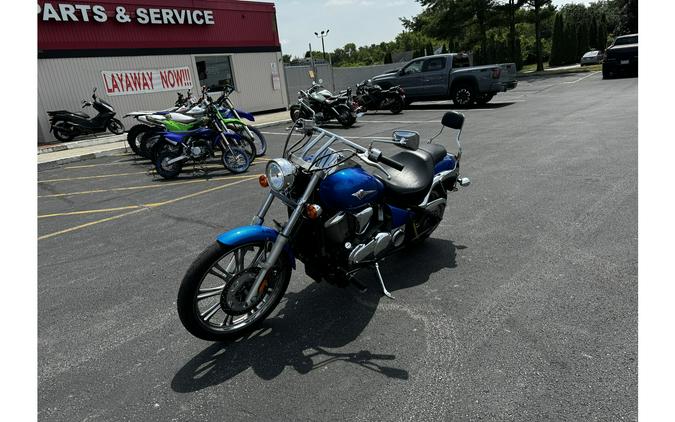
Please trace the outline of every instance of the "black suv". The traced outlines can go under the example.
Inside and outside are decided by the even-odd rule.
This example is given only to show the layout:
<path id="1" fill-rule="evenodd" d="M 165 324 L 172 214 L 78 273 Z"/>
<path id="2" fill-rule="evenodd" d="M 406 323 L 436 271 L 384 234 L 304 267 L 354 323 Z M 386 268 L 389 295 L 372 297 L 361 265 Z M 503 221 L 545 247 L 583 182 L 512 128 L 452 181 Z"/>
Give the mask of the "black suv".
<path id="1" fill-rule="evenodd" d="M 631 34 L 617 37 L 612 45 L 606 49 L 602 65 L 603 79 L 609 78 L 617 74 L 624 73 L 638 74 L 638 34 Z"/>

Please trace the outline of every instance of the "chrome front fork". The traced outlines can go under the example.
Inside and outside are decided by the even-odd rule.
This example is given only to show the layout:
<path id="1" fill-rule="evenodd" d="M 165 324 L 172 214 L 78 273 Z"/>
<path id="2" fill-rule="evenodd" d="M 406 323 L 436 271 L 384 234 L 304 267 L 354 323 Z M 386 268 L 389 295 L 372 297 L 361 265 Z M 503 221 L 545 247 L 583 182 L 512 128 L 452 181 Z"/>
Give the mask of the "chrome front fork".
<path id="1" fill-rule="evenodd" d="M 250 305 L 257 294 L 259 287 L 269 271 L 279 258 L 290 239 L 290 235 L 301 217 L 307 202 L 309 198 L 324 175 L 324 171 L 317 171 L 312 176 L 302 197 L 297 201 L 296 206 L 284 227 L 277 237 L 265 261 L 261 265 L 261 271 L 257 276 L 246 298 L 246 304 Z M 253 220 L 253 225 L 261 225 L 267 212 L 269 209 L 274 198 L 274 194 L 270 193 L 257 214 Z"/>

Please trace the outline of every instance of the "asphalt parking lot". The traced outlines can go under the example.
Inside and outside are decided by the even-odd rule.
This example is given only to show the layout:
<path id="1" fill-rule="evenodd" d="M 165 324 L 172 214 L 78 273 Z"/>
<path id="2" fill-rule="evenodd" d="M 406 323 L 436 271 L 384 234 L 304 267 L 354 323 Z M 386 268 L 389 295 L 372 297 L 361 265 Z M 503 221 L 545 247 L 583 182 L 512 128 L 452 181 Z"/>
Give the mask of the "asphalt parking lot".
<path id="1" fill-rule="evenodd" d="M 60 421 L 183 420 L 536 420 L 637 420 L 637 97 L 638 78 L 602 80 L 598 73 L 529 79 L 483 108 L 466 110 L 461 173 L 471 178 L 472 186 L 450 194 L 444 222 L 426 243 L 383 265 L 383 275 L 396 300 L 381 297 L 374 277 L 363 277 L 372 287 L 364 294 L 310 281 L 300 264 L 291 281 L 287 295 L 262 330 L 234 344 L 209 343 L 191 337 L 181 326 L 175 308 L 178 285 L 190 262 L 223 231 L 249 222 L 267 193 L 256 182 L 266 159 L 280 153 L 286 124 L 265 128 L 269 152 L 244 175 L 235 176 L 218 168 L 205 177 L 185 173 L 176 181 L 164 182 L 149 172 L 149 163 L 125 154 L 65 165 L 38 173 L 39 419 Z M 424 140 L 439 132 L 442 112 L 453 107 L 447 103 L 416 104 L 396 117 L 388 113 L 366 115 L 352 128 L 334 130 L 365 144 L 398 128 L 418 130 Z M 449 129 L 436 140 L 455 150 Z M 277 206 L 271 214 L 280 221 L 285 211 Z"/>

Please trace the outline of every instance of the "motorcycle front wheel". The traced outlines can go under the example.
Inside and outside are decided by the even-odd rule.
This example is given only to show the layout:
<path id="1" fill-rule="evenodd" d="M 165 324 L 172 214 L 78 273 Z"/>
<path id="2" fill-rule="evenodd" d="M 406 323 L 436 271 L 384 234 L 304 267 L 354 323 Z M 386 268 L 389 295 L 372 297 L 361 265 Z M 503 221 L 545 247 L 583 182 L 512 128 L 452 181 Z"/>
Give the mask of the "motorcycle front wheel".
<path id="1" fill-rule="evenodd" d="M 224 166 L 231 172 L 236 174 L 246 172 L 250 166 L 250 155 L 243 149 L 239 147 L 233 146 L 228 147 L 230 148 L 223 148 L 222 161 Z"/>
<path id="2" fill-rule="evenodd" d="M 277 307 L 288 286 L 291 273 L 289 262 L 282 256 L 270 270 L 260 286 L 258 298 L 250 305 L 246 305 L 244 301 L 272 246 L 272 241 L 262 240 L 235 246 L 226 246 L 219 243 L 213 244 L 199 255 L 187 271 L 180 285 L 177 301 L 178 314 L 183 325 L 192 335 L 207 341 L 224 341 L 233 340 L 254 329 Z"/>
<path id="3" fill-rule="evenodd" d="M 123 124 L 120 120 L 113 118 L 108 122 L 107 129 L 114 134 L 119 135 L 124 133 L 125 129 L 124 125 Z"/>

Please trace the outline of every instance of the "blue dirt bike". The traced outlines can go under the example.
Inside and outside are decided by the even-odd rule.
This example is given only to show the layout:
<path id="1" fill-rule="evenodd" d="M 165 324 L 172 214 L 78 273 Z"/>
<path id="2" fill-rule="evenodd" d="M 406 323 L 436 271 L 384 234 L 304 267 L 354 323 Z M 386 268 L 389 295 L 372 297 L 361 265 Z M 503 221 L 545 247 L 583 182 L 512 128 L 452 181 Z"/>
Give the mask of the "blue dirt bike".
<path id="1" fill-rule="evenodd" d="M 354 275 L 366 268 L 373 268 L 377 274 L 383 293 L 390 298 L 378 266 L 382 259 L 430 236 L 442 221 L 447 202 L 447 193 L 457 190 L 456 185 L 469 186 L 470 180 L 459 176 L 461 146 L 457 135 L 458 154 L 451 154 L 441 145 L 429 143 L 419 147 L 419 134 L 412 131 L 395 131 L 391 142 L 402 149 L 388 157 L 372 146 L 366 148 L 334 133 L 316 127 L 313 121 L 299 119 L 290 130 L 283 151 L 283 156 L 268 162 L 265 174 L 260 176 L 260 185 L 272 188 L 251 224 L 218 235 L 216 242 L 204 251 L 189 268 L 181 283 L 177 300 L 178 313 L 184 327 L 197 338 L 213 341 L 232 340 L 253 329 L 271 313 L 284 295 L 297 259 L 303 262 L 307 275 L 317 281 L 325 281 L 342 287 L 353 284 L 362 289 L 366 289 Z M 276 198 L 287 207 L 289 218 L 285 224 L 276 223 L 276 228 L 263 226 L 266 214 Z M 441 125 L 461 131 L 465 117 L 460 113 L 446 112 Z M 304 136 L 289 146 L 291 135 L 299 129 Z M 375 168 L 372 172 L 365 171 L 359 163 Z"/>

